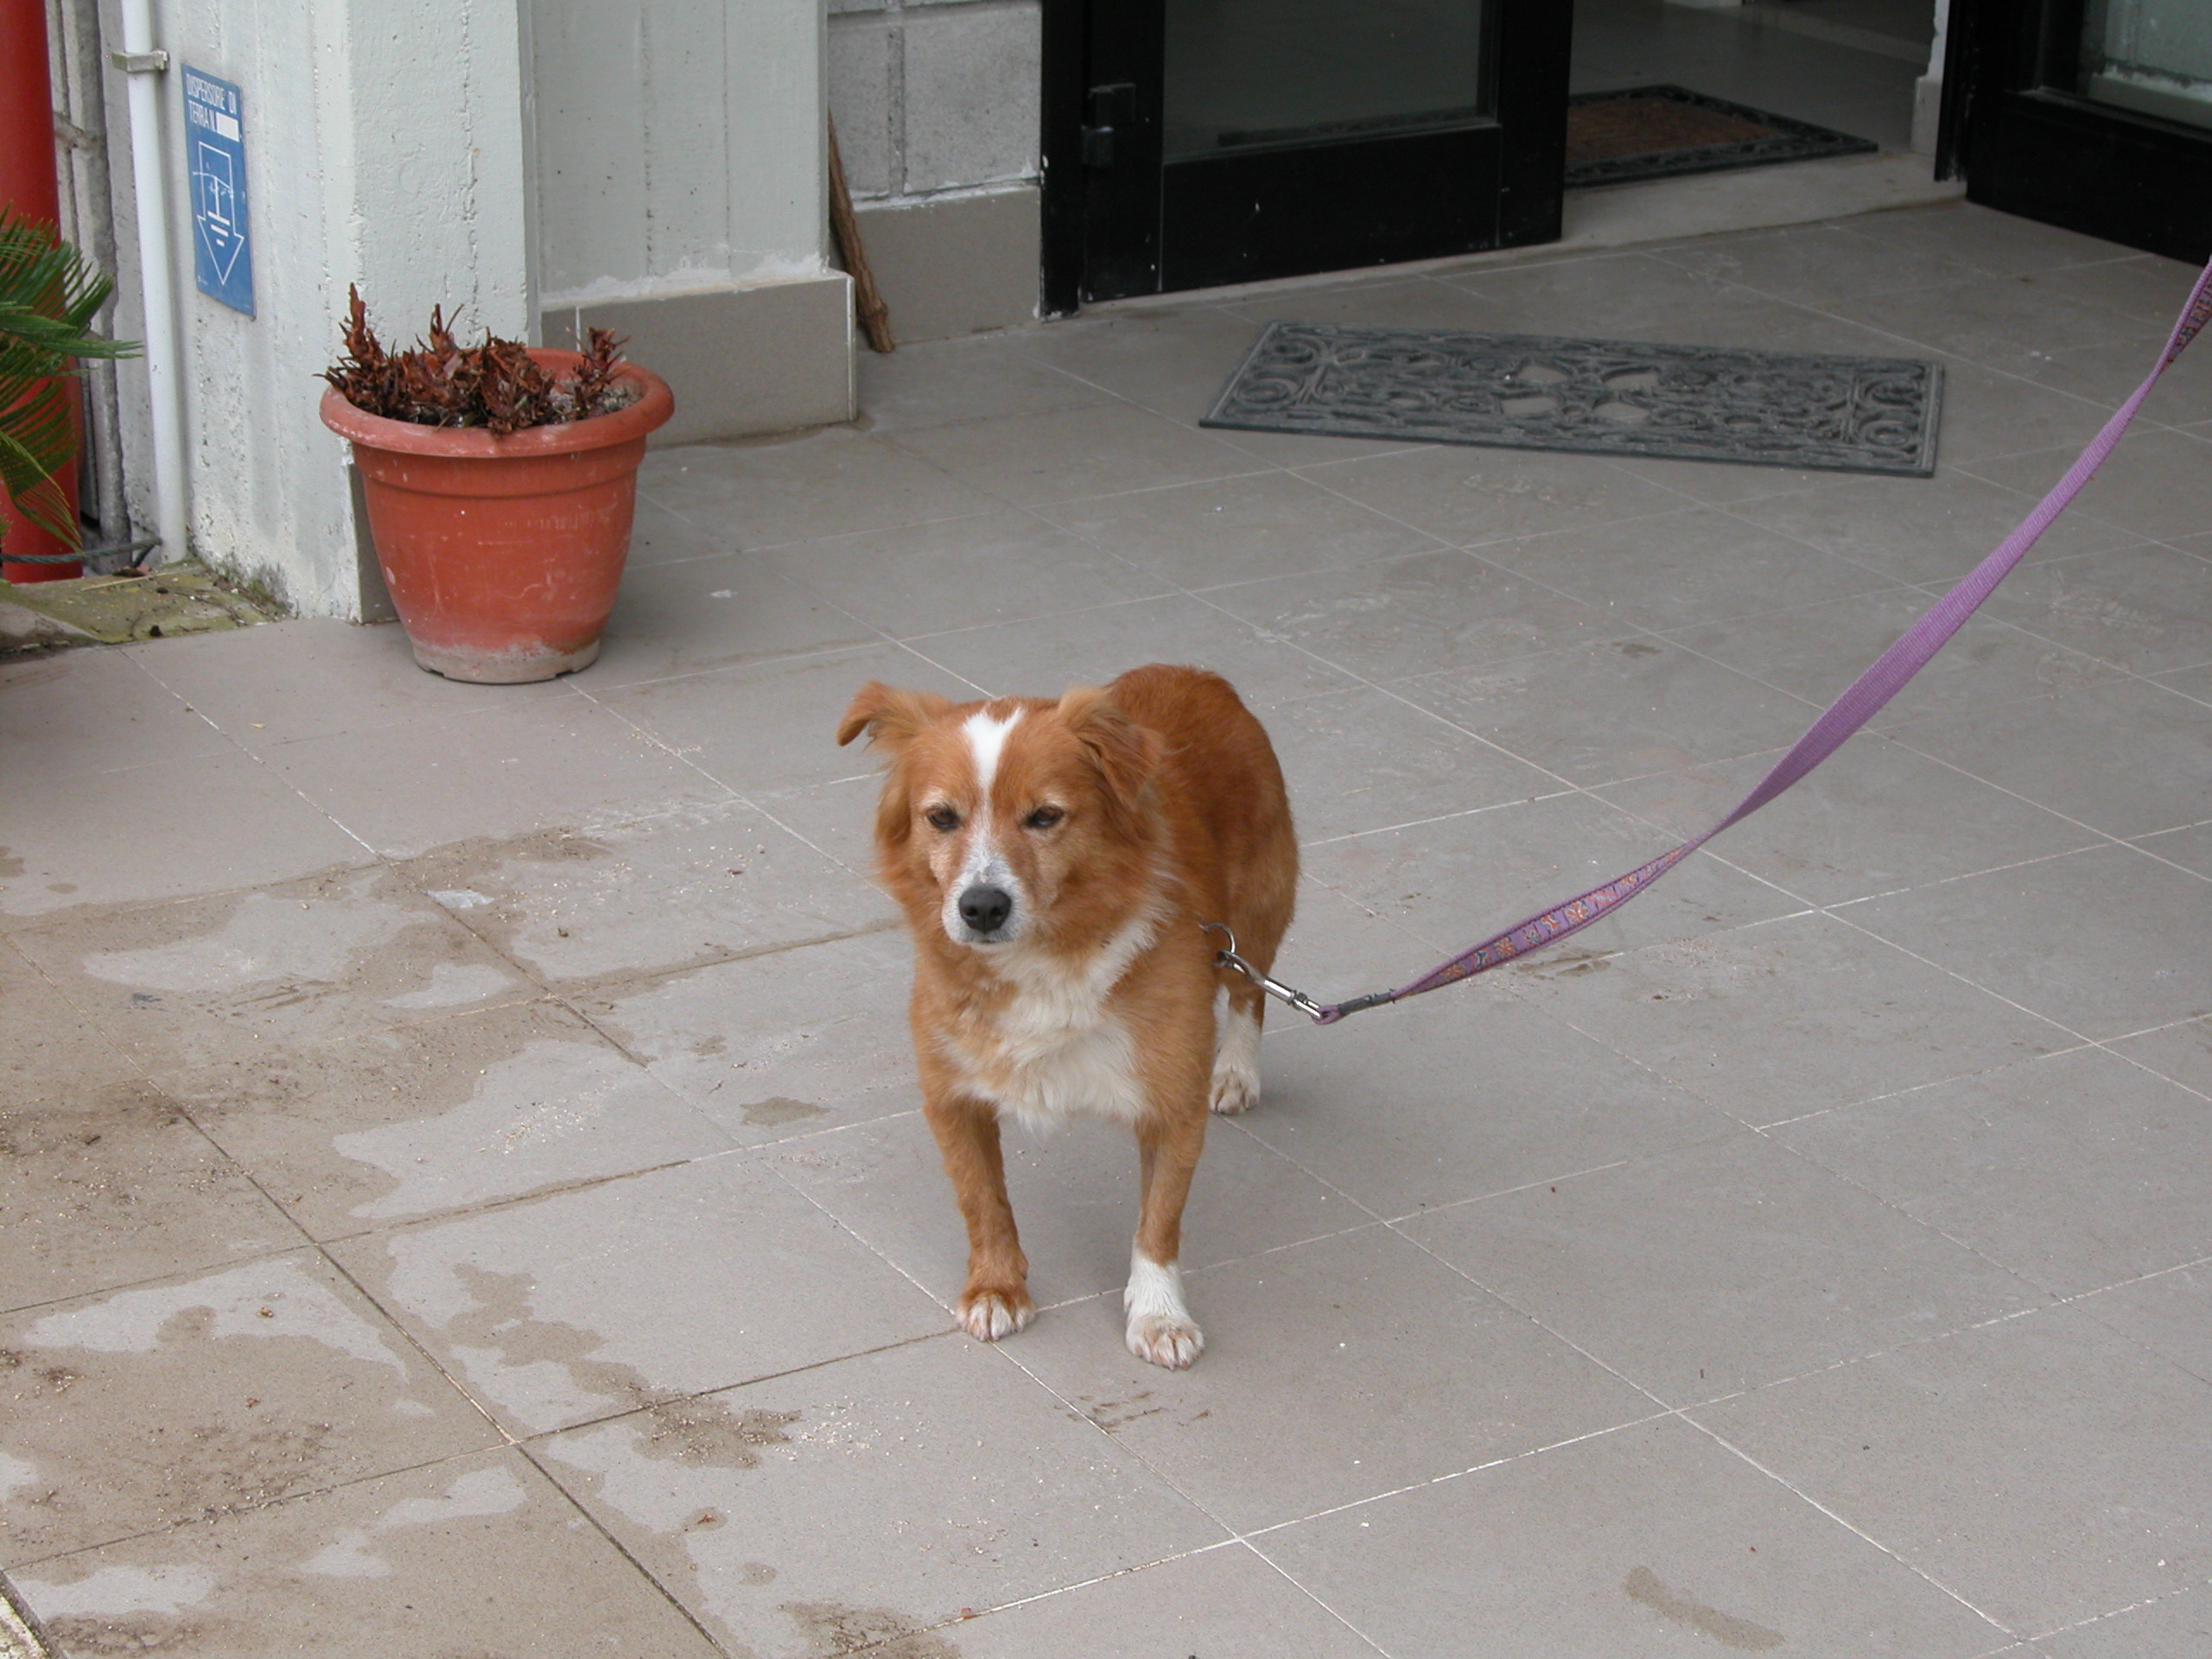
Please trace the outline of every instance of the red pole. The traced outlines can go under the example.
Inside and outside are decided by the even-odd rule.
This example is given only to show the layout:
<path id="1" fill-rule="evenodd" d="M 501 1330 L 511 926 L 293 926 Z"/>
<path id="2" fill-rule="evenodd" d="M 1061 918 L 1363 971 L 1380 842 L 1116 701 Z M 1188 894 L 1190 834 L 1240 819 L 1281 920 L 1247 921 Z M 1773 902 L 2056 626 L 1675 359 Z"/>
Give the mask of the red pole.
<path id="1" fill-rule="evenodd" d="M 55 224 L 59 219 L 59 190 L 44 0 L 0 0 L 0 200 L 22 217 Z M 0 529 L 7 553 L 60 554 L 70 550 L 48 532 L 25 520 L 0 493 Z M 20 583 L 76 577 L 82 571 L 79 563 L 26 563 L 10 559 L 0 563 L 0 578 Z M 77 505 L 76 468 L 73 462 L 60 477 L 73 515 Z"/>

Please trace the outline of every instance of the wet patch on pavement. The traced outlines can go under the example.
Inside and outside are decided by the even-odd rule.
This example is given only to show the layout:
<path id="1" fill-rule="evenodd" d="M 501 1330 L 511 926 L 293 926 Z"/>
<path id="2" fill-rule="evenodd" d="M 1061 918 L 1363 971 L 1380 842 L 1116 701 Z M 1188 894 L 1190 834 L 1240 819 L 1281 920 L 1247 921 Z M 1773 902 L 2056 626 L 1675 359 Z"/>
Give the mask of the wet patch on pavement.
<path id="1" fill-rule="evenodd" d="M 13 1399 L 7 1446 L 16 1465 L 0 1506 L 0 1548 L 7 1562 L 35 1560 L 460 1452 L 495 1441 L 496 1433 L 375 1307 L 318 1256 L 302 1250 L 200 1275 L 22 1312 L 0 1321 L 0 1387 Z"/>

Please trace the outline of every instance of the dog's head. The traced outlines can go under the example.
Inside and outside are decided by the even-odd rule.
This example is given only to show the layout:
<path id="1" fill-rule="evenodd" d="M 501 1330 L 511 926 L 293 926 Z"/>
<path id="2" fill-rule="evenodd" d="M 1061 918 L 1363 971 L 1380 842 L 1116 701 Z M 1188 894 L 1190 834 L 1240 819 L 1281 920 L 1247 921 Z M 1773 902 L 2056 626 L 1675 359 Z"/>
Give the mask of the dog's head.
<path id="1" fill-rule="evenodd" d="M 836 734 L 842 746 L 865 733 L 888 761 L 875 827 L 879 875 L 905 905 L 917 929 L 933 922 L 953 944 L 987 952 L 1020 941 L 1073 937 L 1118 921 L 1147 881 L 1158 833 L 1152 786 L 1159 760 L 1159 739 L 1128 719 L 1099 688 L 1072 689 L 1057 701 L 1007 698 L 956 705 L 937 694 L 898 690 L 872 681 L 860 690 Z"/>

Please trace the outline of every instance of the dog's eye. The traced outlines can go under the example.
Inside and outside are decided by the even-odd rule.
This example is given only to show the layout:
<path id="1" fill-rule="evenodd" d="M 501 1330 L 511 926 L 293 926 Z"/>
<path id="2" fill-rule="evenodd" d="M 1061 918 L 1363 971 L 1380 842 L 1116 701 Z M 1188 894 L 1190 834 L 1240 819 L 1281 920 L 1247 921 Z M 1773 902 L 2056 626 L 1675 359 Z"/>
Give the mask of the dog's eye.
<path id="1" fill-rule="evenodd" d="M 1045 805 L 1033 810 L 1024 821 L 1027 827 L 1040 830 L 1049 829 L 1061 822 L 1065 816 L 1064 810 L 1057 806 Z"/>
<path id="2" fill-rule="evenodd" d="M 925 815 L 926 822 L 934 829 L 941 832 L 950 831 L 957 827 L 960 821 L 958 813 L 950 806 L 940 805 L 929 810 Z"/>

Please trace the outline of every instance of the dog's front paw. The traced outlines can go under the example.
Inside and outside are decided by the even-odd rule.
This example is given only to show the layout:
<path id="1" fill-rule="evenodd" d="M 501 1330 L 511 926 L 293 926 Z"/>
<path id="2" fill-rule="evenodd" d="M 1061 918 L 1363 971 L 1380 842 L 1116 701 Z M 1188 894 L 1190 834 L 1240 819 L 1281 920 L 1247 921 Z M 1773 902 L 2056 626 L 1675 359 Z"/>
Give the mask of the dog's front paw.
<path id="1" fill-rule="evenodd" d="M 1188 1369 L 1204 1347 L 1204 1338 L 1185 1306 L 1179 1266 L 1173 1262 L 1154 1262 L 1139 1250 L 1133 1251 L 1130 1278 L 1124 1292 L 1125 1339 L 1129 1351 L 1141 1360 L 1172 1370 Z"/>
<path id="2" fill-rule="evenodd" d="M 959 1324 L 969 1334 L 984 1341 L 995 1341 L 1023 1330 L 1033 1317 L 1034 1307 L 1026 1291 L 980 1291 L 963 1294 L 956 1309 Z"/>
<path id="3" fill-rule="evenodd" d="M 1185 1315 L 1141 1314 L 1128 1319 L 1124 1338 L 1130 1351 L 1137 1357 L 1169 1370 L 1189 1369 L 1204 1348 L 1202 1331 Z"/>

